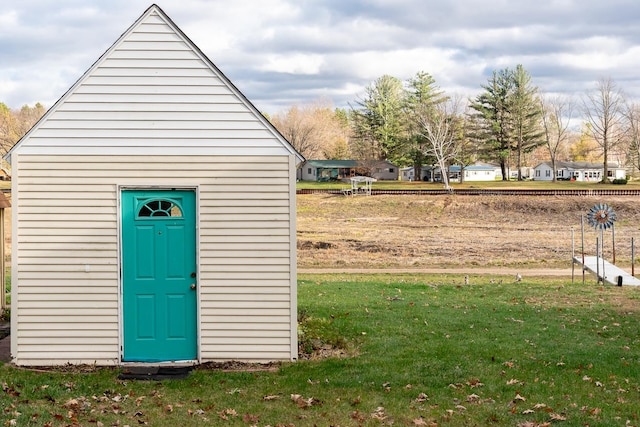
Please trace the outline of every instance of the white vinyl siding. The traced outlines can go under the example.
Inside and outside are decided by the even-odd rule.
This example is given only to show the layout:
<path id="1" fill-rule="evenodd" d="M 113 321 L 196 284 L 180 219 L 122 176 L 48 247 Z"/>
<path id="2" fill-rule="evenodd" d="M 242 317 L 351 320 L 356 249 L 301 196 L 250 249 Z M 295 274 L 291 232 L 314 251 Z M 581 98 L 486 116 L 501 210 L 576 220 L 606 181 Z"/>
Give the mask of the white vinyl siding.
<path id="1" fill-rule="evenodd" d="M 290 199 L 294 182 L 289 175 L 290 156 L 257 157 L 181 156 L 50 156 L 14 154 L 14 173 L 21 178 L 14 182 L 13 205 L 19 221 L 15 230 L 14 291 L 13 303 L 16 315 L 15 348 L 14 356 L 20 365 L 42 365 L 72 363 L 118 364 L 120 359 L 118 220 L 118 186 L 197 186 L 199 190 L 198 256 L 199 266 L 200 360 L 288 360 L 295 356 L 292 334 L 295 328 L 292 306 L 295 301 L 295 268 L 292 264 L 295 248 L 290 233 L 295 221 Z"/>
<path id="2" fill-rule="evenodd" d="M 118 41 L 50 112 L 21 148 L 23 154 L 72 154 L 80 152 L 91 154 L 124 154 L 140 155 L 153 154 L 199 154 L 204 146 L 212 155 L 245 154 L 249 149 L 253 155 L 278 155 L 287 150 L 263 116 L 248 107 L 246 101 L 226 80 L 188 41 L 178 36 L 173 28 L 156 12 L 152 12 Z"/>

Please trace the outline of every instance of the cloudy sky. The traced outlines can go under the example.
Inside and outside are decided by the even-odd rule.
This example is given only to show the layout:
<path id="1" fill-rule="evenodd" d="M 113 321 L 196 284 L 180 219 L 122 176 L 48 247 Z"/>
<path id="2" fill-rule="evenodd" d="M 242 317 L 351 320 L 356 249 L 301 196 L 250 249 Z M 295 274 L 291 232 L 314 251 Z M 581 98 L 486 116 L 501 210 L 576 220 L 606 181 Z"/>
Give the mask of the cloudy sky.
<path id="1" fill-rule="evenodd" d="M 365 87 L 382 75 L 389 74 L 405 80 L 422 71 L 429 72 L 446 92 L 475 97 L 493 71 L 522 64 L 532 76 L 534 84 L 547 93 L 559 92 L 580 95 L 595 88 L 598 78 L 611 78 L 631 99 L 640 99 L 640 2 L 633 0 L 284 0 L 157 0 L 158 4 L 191 39 L 262 112 L 275 113 L 295 104 L 304 104 L 324 99 L 344 108 L 363 95 Z M 49 108 L 152 3 L 141 0 L 0 0 L 0 101 L 14 108 L 39 101 Z"/>

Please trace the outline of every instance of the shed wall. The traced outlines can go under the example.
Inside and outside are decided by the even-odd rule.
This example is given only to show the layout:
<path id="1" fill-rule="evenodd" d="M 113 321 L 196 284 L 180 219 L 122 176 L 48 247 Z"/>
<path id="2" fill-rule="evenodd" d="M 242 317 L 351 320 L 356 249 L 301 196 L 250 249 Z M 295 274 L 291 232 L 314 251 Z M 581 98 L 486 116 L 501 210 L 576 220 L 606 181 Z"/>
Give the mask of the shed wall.
<path id="1" fill-rule="evenodd" d="M 20 177 L 13 184 L 14 227 L 12 304 L 14 308 L 13 355 L 16 363 L 23 365 L 47 365 L 69 363 L 118 364 L 120 359 L 120 301 L 118 213 L 119 186 L 197 186 L 199 193 L 199 226 L 198 235 L 200 335 L 200 360 L 288 360 L 296 357 L 295 308 L 295 178 L 292 156 L 134 156 L 28 155 L 20 153 L 13 156 L 14 175 Z"/>

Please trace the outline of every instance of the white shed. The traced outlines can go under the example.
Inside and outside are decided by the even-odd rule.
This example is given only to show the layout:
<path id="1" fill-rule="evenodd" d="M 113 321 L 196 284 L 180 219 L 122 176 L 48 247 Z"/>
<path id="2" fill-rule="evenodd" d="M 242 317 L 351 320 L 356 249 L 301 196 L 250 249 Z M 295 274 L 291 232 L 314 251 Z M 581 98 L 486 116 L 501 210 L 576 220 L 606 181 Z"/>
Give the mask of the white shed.
<path id="1" fill-rule="evenodd" d="M 12 359 L 18 365 L 78 364 L 117 365 L 135 362 L 275 361 L 297 359 L 295 205 L 295 166 L 304 160 L 279 133 L 158 6 L 152 5 L 91 67 L 6 156 L 12 166 L 13 235 L 12 262 Z"/>

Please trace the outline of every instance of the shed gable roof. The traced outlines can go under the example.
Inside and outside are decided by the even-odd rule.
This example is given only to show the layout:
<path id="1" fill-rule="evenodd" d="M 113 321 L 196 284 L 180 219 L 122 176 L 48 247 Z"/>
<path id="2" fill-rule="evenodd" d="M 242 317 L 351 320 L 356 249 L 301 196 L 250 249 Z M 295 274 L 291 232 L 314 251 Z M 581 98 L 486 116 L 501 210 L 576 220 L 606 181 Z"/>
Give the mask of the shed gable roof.
<path id="1" fill-rule="evenodd" d="M 155 3 L 145 11 L 142 15 L 47 112 L 42 118 L 5 156 L 9 160 L 13 152 L 48 154 L 171 154 L 271 155 L 294 154 L 299 162 L 305 160 L 255 107 L 173 22 Z"/>

